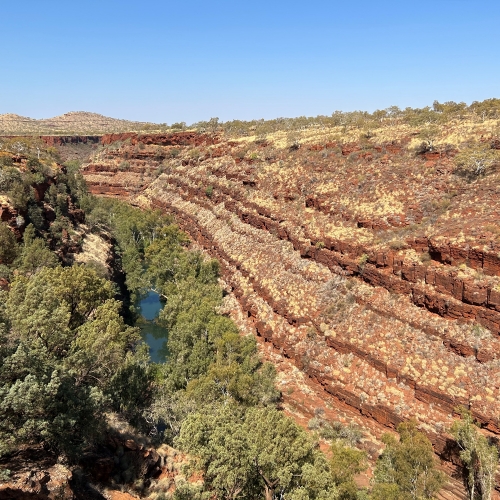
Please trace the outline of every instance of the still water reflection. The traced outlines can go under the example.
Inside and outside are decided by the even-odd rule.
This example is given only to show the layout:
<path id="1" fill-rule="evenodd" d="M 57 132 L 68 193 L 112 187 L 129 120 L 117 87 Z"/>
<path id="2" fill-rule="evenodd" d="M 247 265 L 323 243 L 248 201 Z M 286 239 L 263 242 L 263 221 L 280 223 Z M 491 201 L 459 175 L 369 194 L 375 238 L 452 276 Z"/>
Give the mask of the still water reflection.
<path id="1" fill-rule="evenodd" d="M 159 326 L 156 321 L 163 305 L 158 294 L 150 290 L 147 295 L 138 302 L 140 317 L 137 323 L 141 330 L 142 336 L 144 340 L 150 348 L 150 354 L 152 362 L 164 362 L 166 357 L 167 352 L 166 348 L 167 332 L 166 328 Z"/>

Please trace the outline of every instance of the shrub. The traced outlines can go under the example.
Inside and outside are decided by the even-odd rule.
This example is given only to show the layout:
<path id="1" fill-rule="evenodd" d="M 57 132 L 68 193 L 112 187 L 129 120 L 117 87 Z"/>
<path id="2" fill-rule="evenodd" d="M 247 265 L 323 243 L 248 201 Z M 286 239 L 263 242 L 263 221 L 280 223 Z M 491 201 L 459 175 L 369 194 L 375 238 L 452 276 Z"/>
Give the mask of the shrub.
<path id="1" fill-rule="evenodd" d="M 201 156 L 201 152 L 198 148 L 194 148 L 189 151 L 189 156 L 194 160 L 199 160 Z"/>
<path id="2" fill-rule="evenodd" d="M 19 170 L 13 167 L 7 167 L 0 170 L 0 191 L 4 192 L 8 191 L 17 183 L 21 183 L 22 179 Z"/>
<path id="3" fill-rule="evenodd" d="M 345 425 L 337 421 L 332 422 L 324 418 L 324 410 L 318 408 L 315 412 L 315 416 L 308 423 L 308 429 L 317 431 L 320 437 L 324 439 L 344 442 L 350 446 L 354 446 L 359 443 L 362 437 L 362 431 L 354 424 L 350 423 Z"/>
<path id="4" fill-rule="evenodd" d="M 369 258 L 368 254 L 364 253 L 360 256 L 358 263 L 361 268 L 363 268 L 367 262 Z"/>
<path id="5" fill-rule="evenodd" d="M 42 167 L 42 165 L 40 161 L 36 158 L 29 158 L 26 164 L 27 169 L 31 171 L 32 172 L 37 172 L 41 171 Z"/>
<path id="6" fill-rule="evenodd" d="M 437 137 L 439 130 L 436 126 L 431 126 L 421 130 L 419 133 L 419 137 L 424 141 L 417 147 L 416 152 L 418 154 L 422 154 L 434 151 L 435 147 L 434 148 L 434 143 Z"/>
<path id="7" fill-rule="evenodd" d="M 455 156 L 455 164 L 457 167 L 457 172 L 469 177 L 476 177 L 487 174 L 492 166 L 500 162 L 500 151 L 490 148 L 490 146 L 485 144 L 477 144 L 468 147 Z"/>
<path id="8" fill-rule="evenodd" d="M 13 165 L 13 161 L 11 156 L 1 156 L 0 159 L 0 166 L 7 166 L 11 167 Z"/>
<path id="9" fill-rule="evenodd" d="M 27 206 L 30 201 L 35 201 L 35 192 L 34 185 L 43 183 L 44 179 L 43 175 L 38 173 L 33 174 L 26 174 L 21 185 L 16 185 L 9 191 L 8 195 L 13 203 L 17 203 L 16 208 L 23 211 L 26 210 Z"/>
<path id="10" fill-rule="evenodd" d="M 398 251 L 403 249 L 406 248 L 406 243 L 400 240 L 394 240 L 389 243 L 389 248 L 393 250 Z"/>
<path id="11" fill-rule="evenodd" d="M 422 263 L 428 263 L 432 260 L 431 256 L 429 252 L 425 252 L 421 254 L 420 259 Z"/>
<path id="12" fill-rule="evenodd" d="M 0 279 L 7 279 L 9 282 L 12 276 L 12 272 L 10 268 L 4 264 L 0 264 Z"/>

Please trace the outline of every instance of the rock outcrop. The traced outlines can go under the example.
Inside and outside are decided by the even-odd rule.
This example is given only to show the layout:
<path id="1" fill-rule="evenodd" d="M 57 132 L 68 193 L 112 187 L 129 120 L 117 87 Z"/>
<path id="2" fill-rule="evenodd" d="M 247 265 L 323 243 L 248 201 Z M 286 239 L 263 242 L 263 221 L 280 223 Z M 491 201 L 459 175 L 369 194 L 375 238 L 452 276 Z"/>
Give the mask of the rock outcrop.
<path id="1" fill-rule="evenodd" d="M 73 472 L 66 466 L 56 462 L 56 458 L 52 455 L 47 453 L 40 447 L 22 448 L 8 458 L 7 462 L 9 470 L 8 480 L 0 482 L 0 499 L 5 500 L 24 499 L 61 500 L 71 500 L 75 498 L 70 484 L 73 478 Z M 2 456 L 2 461 L 5 462 L 6 458 Z"/>
<path id="2" fill-rule="evenodd" d="M 34 139 L 38 139 L 46 145 L 50 147 L 67 145 L 70 144 L 97 144 L 101 143 L 101 136 L 97 135 L 81 135 L 83 136 L 69 135 L 66 136 L 62 135 L 47 135 L 33 136 L 25 136 L 24 138 L 32 140 Z M 23 138 L 23 136 L 14 135 L 16 136 L 2 136 L 6 139 L 14 139 Z"/>
<path id="3" fill-rule="evenodd" d="M 8 479 L 0 482 L 0 500 L 107 500 L 111 499 L 120 500 L 143 498 L 155 498 L 159 495 L 175 491 L 177 484 L 188 481 L 192 483 L 201 482 L 199 477 L 184 477 L 183 468 L 190 461 L 186 455 L 173 448 L 166 445 L 154 448 L 146 437 L 128 433 L 128 425 L 119 420 L 120 431 L 111 430 L 106 441 L 93 449 L 85 451 L 79 458 L 78 462 L 71 465 L 58 463 L 55 455 L 40 446 L 28 446 L 0 459 L 0 472 L 4 473 L 8 466 Z M 109 423 L 113 426 L 113 415 Z"/>

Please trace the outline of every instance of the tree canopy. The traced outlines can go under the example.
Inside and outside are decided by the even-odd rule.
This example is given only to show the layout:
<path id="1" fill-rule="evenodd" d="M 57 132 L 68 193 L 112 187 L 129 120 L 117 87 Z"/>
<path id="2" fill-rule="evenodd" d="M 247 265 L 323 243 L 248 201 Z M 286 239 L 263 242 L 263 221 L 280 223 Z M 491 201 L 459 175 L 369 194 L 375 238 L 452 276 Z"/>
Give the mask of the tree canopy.
<path id="1" fill-rule="evenodd" d="M 104 412 L 111 406 L 108 391 L 114 372 L 126 363 L 132 348 L 139 340 L 138 330 L 125 324 L 120 314 L 120 305 L 114 298 L 113 284 L 98 277 L 93 271 L 81 266 L 58 268 L 46 267 L 31 276 L 18 275 L 13 281 L 2 310 L 4 342 L 0 361 L 0 442 L 3 451 L 21 442 L 46 442 L 56 449 L 69 455 L 77 453 L 81 446 L 97 438 L 104 425 Z"/>
<path id="2" fill-rule="evenodd" d="M 206 484 L 210 491 L 219 498 L 231 499 L 264 497 L 268 500 L 275 498 L 308 499 L 338 499 L 338 489 L 330 470 L 327 460 L 307 433 L 281 412 L 272 408 L 250 408 L 244 412 L 229 405 L 217 408 L 213 413 L 198 412 L 188 416 L 176 444 L 197 457 L 197 466 L 203 471 Z"/>
<path id="3" fill-rule="evenodd" d="M 398 429 L 400 440 L 396 439 L 393 435 L 387 434 L 382 437 L 386 446 L 377 463 L 374 474 L 375 480 L 375 485 L 373 489 L 373 500 L 404 499 L 419 500 L 434 497 L 444 484 L 444 474 L 436 469 L 436 461 L 430 441 L 423 433 L 418 431 L 414 421 L 399 424 Z"/>
<path id="4" fill-rule="evenodd" d="M 460 408 L 461 419 L 456 421 L 451 428 L 451 432 L 460 447 L 460 457 L 466 469 L 465 483 L 470 499 L 490 500 L 496 472 L 498 467 L 498 449 L 494 444 L 490 444 L 485 436 L 480 433 L 479 429 L 474 420 L 470 411 Z"/>

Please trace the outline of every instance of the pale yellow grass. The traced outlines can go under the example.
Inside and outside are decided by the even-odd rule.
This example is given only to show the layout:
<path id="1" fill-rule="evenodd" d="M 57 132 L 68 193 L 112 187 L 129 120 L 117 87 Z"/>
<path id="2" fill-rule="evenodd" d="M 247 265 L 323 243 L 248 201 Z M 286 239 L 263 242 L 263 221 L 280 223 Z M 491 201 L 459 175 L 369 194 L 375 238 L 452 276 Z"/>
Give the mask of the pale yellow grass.
<path id="1" fill-rule="evenodd" d="M 111 244 L 98 235 L 90 233 L 86 233 L 84 237 L 82 248 L 82 252 L 75 254 L 74 259 L 76 263 L 82 263 L 86 264 L 90 262 L 97 262 L 107 268 L 107 262 L 111 249 Z"/>
<path id="2" fill-rule="evenodd" d="M 431 123 L 417 126 L 413 126 L 402 123 L 381 123 L 379 127 L 370 127 L 371 143 L 378 145 L 401 140 L 413 136 L 409 144 L 409 148 L 413 149 L 419 146 L 423 140 L 420 134 L 422 130 L 429 128 L 435 129 L 436 133 L 433 142 L 435 146 L 447 144 L 458 146 L 465 141 L 476 140 L 493 137 L 500 134 L 500 119 L 480 120 L 472 117 L 462 120 L 453 120 L 444 124 L 435 124 Z M 331 142 L 337 142 L 348 143 L 363 140 L 367 130 L 354 126 L 339 126 L 331 127 L 317 126 L 298 131 L 279 131 L 267 134 L 265 139 L 281 150 L 290 147 L 292 140 L 297 140 L 301 145 L 324 144 Z M 250 145 L 258 139 L 259 135 L 253 135 L 236 139 L 238 143 Z"/>

